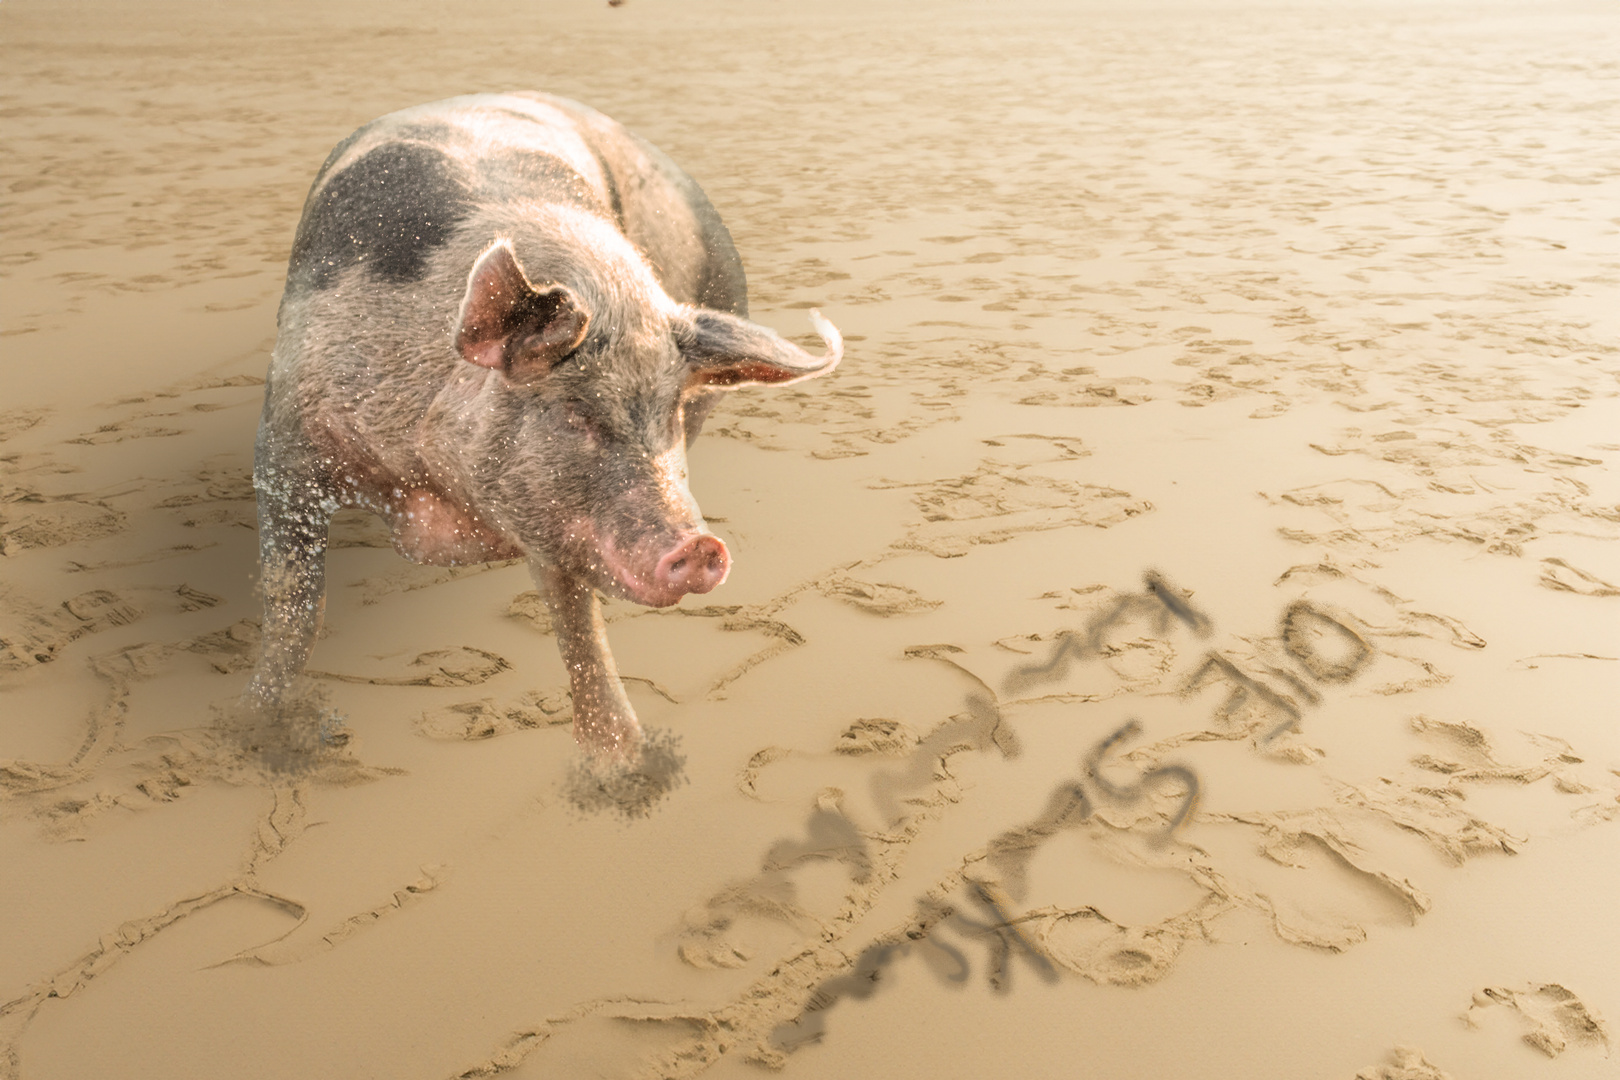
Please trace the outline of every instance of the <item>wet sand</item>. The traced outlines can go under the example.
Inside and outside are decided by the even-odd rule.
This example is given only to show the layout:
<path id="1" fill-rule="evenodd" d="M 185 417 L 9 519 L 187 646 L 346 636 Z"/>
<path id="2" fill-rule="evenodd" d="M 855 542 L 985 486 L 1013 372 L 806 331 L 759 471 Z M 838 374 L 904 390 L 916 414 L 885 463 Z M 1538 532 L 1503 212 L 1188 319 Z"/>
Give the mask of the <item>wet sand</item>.
<path id="1" fill-rule="evenodd" d="M 0 18 L 0 764 L 0 1077 L 644 1077 L 1074 1075 L 1406 1080 L 1612 1077 L 1620 1007 L 1620 740 L 1619 207 L 1620 17 L 1601 5 L 976 5 L 656 3 L 518 6 L 272 2 L 249 6 L 4 1 Z M 694 493 L 736 560 L 723 588 L 663 612 L 609 603 L 609 633 L 633 703 L 666 752 L 668 792 L 648 804 L 594 788 L 570 739 L 566 677 L 523 566 L 438 570 L 401 561 L 374 520 L 340 520 L 308 701 L 343 746 L 301 772 L 247 751 L 231 717 L 258 635 L 251 449 L 287 253 L 305 190 L 329 147 L 374 115 L 461 92 L 540 89 L 586 101 L 657 143 L 699 178 L 738 242 L 757 320 L 813 344 L 805 309 L 824 310 L 849 342 L 839 371 L 803 386 L 732 394 L 691 454 Z"/>

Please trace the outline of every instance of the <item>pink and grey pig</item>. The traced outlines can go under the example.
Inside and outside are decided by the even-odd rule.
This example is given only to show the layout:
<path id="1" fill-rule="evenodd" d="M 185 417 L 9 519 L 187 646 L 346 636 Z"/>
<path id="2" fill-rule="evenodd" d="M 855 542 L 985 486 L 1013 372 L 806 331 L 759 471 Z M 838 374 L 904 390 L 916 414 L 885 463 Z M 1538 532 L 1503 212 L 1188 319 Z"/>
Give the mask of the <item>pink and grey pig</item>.
<path id="1" fill-rule="evenodd" d="M 838 330 L 814 312 L 810 316 L 827 349 L 817 358 L 748 320 L 744 272 L 729 233 L 696 183 L 657 149 L 598 112 L 561 98 L 525 94 L 465 96 L 392 113 L 361 128 L 334 148 L 313 184 L 294 242 L 254 458 L 265 609 L 262 650 L 245 700 L 274 709 L 308 660 L 322 614 L 328 519 L 339 507 L 364 507 L 387 521 L 398 553 L 418 563 L 454 565 L 524 557 L 547 603 L 572 687 L 575 738 L 594 752 L 632 759 L 642 736 L 609 652 L 596 592 L 661 607 L 721 585 L 731 564 L 725 544 L 710 532 L 688 489 L 686 451 L 722 390 L 753 384 L 783 384 L 825 374 L 843 355 Z"/>

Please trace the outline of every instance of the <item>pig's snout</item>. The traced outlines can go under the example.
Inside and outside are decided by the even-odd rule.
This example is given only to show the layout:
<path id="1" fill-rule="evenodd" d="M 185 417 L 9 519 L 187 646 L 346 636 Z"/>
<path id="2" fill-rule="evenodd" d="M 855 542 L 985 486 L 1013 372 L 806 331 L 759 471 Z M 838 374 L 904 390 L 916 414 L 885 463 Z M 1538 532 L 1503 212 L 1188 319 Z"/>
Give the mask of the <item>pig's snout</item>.
<path id="1" fill-rule="evenodd" d="M 710 534 L 699 534 L 684 541 L 662 556 L 655 569 L 655 581 L 660 590 L 676 597 L 690 593 L 706 593 L 724 582 L 729 572 L 730 560 L 725 544 L 717 537 Z"/>

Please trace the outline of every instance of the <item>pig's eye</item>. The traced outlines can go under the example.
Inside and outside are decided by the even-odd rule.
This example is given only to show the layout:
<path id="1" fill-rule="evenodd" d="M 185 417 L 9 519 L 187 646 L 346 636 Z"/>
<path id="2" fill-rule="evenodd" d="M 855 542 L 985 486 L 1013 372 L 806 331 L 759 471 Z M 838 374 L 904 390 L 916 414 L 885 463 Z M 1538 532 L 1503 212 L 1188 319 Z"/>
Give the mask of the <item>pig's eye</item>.
<path id="1" fill-rule="evenodd" d="M 578 435 L 584 437 L 589 444 L 596 445 L 600 440 L 600 434 L 596 426 L 580 412 L 573 408 L 568 408 L 565 412 L 565 419 L 568 427 Z"/>
<path id="2" fill-rule="evenodd" d="M 520 352 L 532 355 L 542 355 L 547 345 L 547 340 L 543 334 L 532 334 L 524 338 L 520 344 Z M 552 370 L 568 362 L 578 354 L 579 350 L 575 349 L 554 360 L 550 366 Z"/>

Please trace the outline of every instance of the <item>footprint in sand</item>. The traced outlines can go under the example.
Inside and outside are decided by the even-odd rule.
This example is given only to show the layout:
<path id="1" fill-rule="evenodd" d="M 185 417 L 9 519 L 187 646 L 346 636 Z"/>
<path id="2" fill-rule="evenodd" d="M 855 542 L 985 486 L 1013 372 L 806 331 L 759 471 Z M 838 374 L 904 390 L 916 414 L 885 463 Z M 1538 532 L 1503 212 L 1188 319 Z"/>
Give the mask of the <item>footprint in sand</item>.
<path id="1" fill-rule="evenodd" d="M 7 495 L 4 509 L 0 511 L 0 555 L 12 555 L 27 549 L 55 547 L 98 540 L 118 533 L 125 527 L 126 518 L 123 513 L 100 502 L 71 499 L 52 499 L 33 492 L 14 492 Z"/>
<path id="2" fill-rule="evenodd" d="M 357 675 L 310 670 L 309 677 L 347 683 L 383 686 L 422 686 L 441 687 L 476 686 L 511 668 L 511 663 L 496 654 L 467 646 L 457 646 L 452 648 L 420 653 L 407 666 L 421 671 L 394 675 Z"/>
<path id="3" fill-rule="evenodd" d="M 819 585 L 824 595 L 843 601 L 861 610 L 882 616 L 889 616 L 930 610 L 939 607 L 942 602 L 925 598 L 915 591 L 905 586 L 889 583 L 875 583 L 860 581 L 844 575 L 837 575 Z"/>
<path id="4" fill-rule="evenodd" d="M 1548 588 L 1591 596 L 1620 596 L 1620 589 L 1609 583 L 1556 557 L 1542 559 L 1543 568 L 1539 583 Z"/>
<path id="5" fill-rule="evenodd" d="M 1472 1029 L 1481 1026 L 1477 1014 L 1497 1006 L 1519 1013 L 1530 1029 L 1522 1036 L 1524 1041 L 1550 1058 L 1559 1057 L 1571 1044 L 1603 1048 L 1606 1057 L 1612 1049 L 1613 1036 L 1607 1024 L 1572 991 L 1558 983 L 1538 984 L 1531 983 L 1516 989 L 1505 987 L 1485 987 L 1476 993 L 1464 1019 Z"/>
<path id="6" fill-rule="evenodd" d="M 141 609 L 116 592 L 104 589 L 90 590 L 64 601 L 54 608 L 44 606 L 8 587 L 0 590 L 0 672 L 22 671 L 55 660 L 62 649 L 79 638 L 111 627 L 131 624 L 143 616 Z"/>
<path id="7" fill-rule="evenodd" d="M 1419 1049 L 1408 1047 L 1397 1047 L 1391 1052 L 1388 1062 L 1358 1071 L 1354 1080 L 1454 1080 L 1453 1076 L 1430 1063 Z"/>

